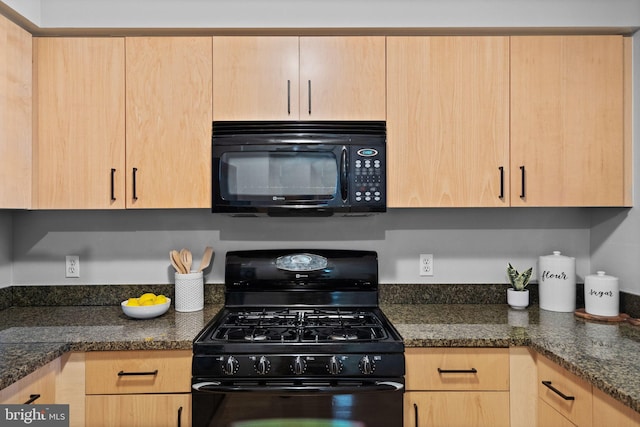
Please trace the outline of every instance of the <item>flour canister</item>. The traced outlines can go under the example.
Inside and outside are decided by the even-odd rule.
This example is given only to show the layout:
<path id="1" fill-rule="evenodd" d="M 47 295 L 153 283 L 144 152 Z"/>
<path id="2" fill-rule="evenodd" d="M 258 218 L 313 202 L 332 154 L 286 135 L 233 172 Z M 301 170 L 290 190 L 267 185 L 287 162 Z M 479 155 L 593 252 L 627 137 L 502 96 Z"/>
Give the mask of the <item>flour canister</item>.
<path id="1" fill-rule="evenodd" d="M 584 288 L 585 296 L 585 311 L 590 314 L 601 316 L 619 316 L 619 287 L 618 278 L 612 276 L 606 275 L 604 271 L 599 271 L 594 275 L 589 275 L 585 277 L 585 284 Z"/>
<path id="2" fill-rule="evenodd" d="M 576 305 L 576 289 L 575 258 L 564 256 L 558 251 L 554 251 L 552 255 L 540 256 L 538 263 L 538 273 L 539 301 L 540 309 L 558 312 L 571 312 L 575 311 Z"/>

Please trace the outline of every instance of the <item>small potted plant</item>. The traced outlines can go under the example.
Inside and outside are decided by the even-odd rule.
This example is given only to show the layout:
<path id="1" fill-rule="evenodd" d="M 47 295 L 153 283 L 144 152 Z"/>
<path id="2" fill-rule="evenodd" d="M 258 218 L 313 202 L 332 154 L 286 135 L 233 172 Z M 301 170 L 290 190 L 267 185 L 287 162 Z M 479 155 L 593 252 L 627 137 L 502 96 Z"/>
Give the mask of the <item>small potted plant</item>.
<path id="1" fill-rule="evenodd" d="M 532 272 L 532 267 L 520 274 L 509 262 L 507 270 L 509 281 L 512 287 L 507 290 L 507 301 L 510 306 L 515 309 L 525 309 L 529 304 L 529 290 L 526 288 L 529 282 Z"/>

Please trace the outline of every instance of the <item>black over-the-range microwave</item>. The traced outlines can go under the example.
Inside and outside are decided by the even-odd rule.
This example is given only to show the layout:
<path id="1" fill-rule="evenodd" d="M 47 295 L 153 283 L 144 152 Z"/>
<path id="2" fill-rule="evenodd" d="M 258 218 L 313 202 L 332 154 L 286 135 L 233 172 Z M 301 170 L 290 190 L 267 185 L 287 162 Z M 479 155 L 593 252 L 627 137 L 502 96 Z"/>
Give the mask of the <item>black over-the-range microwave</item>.
<path id="1" fill-rule="evenodd" d="M 386 212 L 386 123 L 382 121 L 214 121 L 212 141 L 212 212 L 244 216 L 306 216 L 362 215 Z"/>

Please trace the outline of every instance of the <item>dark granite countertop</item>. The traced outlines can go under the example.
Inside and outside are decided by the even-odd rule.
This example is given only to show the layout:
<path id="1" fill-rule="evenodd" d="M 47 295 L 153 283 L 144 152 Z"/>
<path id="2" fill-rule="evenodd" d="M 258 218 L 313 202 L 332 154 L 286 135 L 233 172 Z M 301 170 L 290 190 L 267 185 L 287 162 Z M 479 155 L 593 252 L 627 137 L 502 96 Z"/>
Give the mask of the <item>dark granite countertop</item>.
<path id="1" fill-rule="evenodd" d="M 506 304 L 381 304 L 381 308 L 400 332 L 407 347 L 496 347 L 529 346 L 640 413 L 640 362 L 637 357 L 640 353 L 640 327 L 627 324 L 607 324 L 590 322 L 577 318 L 571 313 L 558 313 L 541 310 L 536 306 L 520 311 L 510 309 Z M 206 304 L 204 310 L 192 313 L 177 313 L 172 309 L 156 319 L 138 320 L 127 318 L 118 306 L 83 306 L 11 307 L 0 311 L 0 389 L 7 386 L 68 351 L 130 350 L 147 349 L 190 349 L 194 337 L 221 308 L 222 304 Z"/>

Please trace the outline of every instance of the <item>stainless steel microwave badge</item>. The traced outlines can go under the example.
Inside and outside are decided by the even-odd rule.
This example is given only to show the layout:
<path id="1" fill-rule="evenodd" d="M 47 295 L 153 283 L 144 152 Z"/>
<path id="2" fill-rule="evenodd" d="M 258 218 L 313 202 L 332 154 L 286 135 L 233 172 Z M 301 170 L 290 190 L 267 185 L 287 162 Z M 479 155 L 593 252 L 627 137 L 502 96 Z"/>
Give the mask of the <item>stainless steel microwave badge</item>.
<path id="1" fill-rule="evenodd" d="M 293 254 L 281 256 L 276 259 L 276 267 L 281 270 L 297 272 L 305 272 L 321 270 L 327 267 L 327 258 L 316 254 L 304 253 L 299 253 L 297 254 Z"/>

